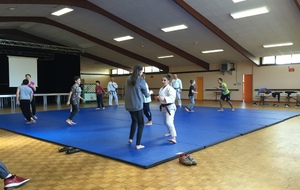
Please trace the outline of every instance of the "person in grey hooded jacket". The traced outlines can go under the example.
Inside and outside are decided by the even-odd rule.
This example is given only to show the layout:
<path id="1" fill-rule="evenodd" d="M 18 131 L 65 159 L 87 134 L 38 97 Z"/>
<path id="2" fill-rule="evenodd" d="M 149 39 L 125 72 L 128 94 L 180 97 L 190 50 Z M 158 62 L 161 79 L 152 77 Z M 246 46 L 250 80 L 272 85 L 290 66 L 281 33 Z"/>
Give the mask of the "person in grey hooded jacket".
<path id="1" fill-rule="evenodd" d="M 136 125 L 138 128 L 137 132 L 136 145 L 136 149 L 141 149 L 145 147 L 144 145 L 141 145 L 141 139 L 142 137 L 144 124 L 143 105 L 144 96 L 149 97 L 153 92 L 148 93 L 148 91 L 146 85 L 145 80 L 141 78 L 142 73 L 143 75 L 143 70 L 142 66 L 138 65 L 134 66 L 132 74 L 126 79 L 125 84 L 125 108 L 130 114 L 132 119 L 129 137 L 128 143 L 131 144 L 136 130 Z"/>

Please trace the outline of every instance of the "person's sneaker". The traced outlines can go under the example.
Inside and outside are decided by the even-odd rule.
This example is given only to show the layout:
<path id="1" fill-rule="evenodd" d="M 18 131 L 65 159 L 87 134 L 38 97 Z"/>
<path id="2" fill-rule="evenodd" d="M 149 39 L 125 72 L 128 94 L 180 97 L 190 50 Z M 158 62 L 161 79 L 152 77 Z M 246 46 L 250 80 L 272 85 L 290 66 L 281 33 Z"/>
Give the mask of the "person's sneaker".
<path id="1" fill-rule="evenodd" d="M 106 107 L 101 108 L 104 110 L 105 108 Z"/>
<path id="2" fill-rule="evenodd" d="M 39 118 L 35 115 L 33 115 L 33 117 L 35 120 Z"/>
<path id="3" fill-rule="evenodd" d="M 179 162 L 184 165 L 189 166 L 193 165 L 192 161 L 188 159 L 189 158 L 185 155 L 187 154 L 180 154 L 179 157 Z"/>
<path id="4" fill-rule="evenodd" d="M 190 111 L 186 106 L 185 109 L 187 112 L 191 112 Z"/>
<path id="5" fill-rule="evenodd" d="M 189 154 L 185 156 L 191 161 L 193 165 L 196 165 L 197 163 L 197 161 Z"/>
<path id="6" fill-rule="evenodd" d="M 100 110 L 100 108 L 96 108 L 96 110 Z"/>
<path id="7" fill-rule="evenodd" d="M 31 179 L 19 177 L 15 175 L 12 176 L 6 179 L 4 179 L 4 188 L 17 187 L 22 185 L 29 181 Z"/>

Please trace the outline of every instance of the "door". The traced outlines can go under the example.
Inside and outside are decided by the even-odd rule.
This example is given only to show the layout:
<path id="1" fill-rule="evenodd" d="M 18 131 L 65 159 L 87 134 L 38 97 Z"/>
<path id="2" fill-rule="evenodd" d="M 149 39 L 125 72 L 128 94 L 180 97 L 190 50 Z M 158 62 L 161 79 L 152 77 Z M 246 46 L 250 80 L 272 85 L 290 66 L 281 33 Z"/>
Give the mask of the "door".
<path id="1" fill-rule="evenodd" d="M 243 101 L 246 102 L 252 102 L 253 100 L 253 87 L 252 74 L 245 74 L 243 77 Z"/>
<path id="2" fill-rule="evenodd" d="M 203 100 L 203 77 L 197 77 L 196 82 L 196 91 L 198 92 L 195 97 L 197 101 L 198 100 Z"/>

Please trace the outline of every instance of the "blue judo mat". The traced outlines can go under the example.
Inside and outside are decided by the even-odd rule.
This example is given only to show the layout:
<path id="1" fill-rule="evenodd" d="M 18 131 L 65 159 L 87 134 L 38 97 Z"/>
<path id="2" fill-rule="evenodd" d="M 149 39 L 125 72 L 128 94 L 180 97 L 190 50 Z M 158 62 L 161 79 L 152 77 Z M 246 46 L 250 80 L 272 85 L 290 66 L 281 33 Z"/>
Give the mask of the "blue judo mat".
<path id="1" fill-rule="evenodd" d="M 95 110 L 95 108 L 81 108 L 79 113 L 72 120 L 78 124 L 71 126 L 67 125 L 65 121 L 69 115 L 69 110 L 46 111 L 37 113 L 39 118 L 36 124 L 30 125 L 26 125 L 22 114 L 10 114 L 0 115 L 0 128 L 17 133 L 43 140 L 58 144 L 58 148 L 61 146 L 71 146 L 76 147 L 84 151 L 96 154 L 135 165 L 144 168 L 149 168 L 173 159 L 177 158 L 178 153 L 185 152 L 190 153 L 239 136 L 277 123 L 298 115 L 300 112 L 260 110 L 237 109 L 233 112 L 229 109 L 225 108 L 223 112 L 217 112 L 218 108 L 206 107 L 194 107 L 195 112 L 191 113 L 186 112 L 183 108 L 178 108 L 175 117 L 175 124 L 177 132 L 177 144 L 172 144 L 166 140 L 170 138 L 163 135 L 167 133 L 167 129 L 163 122 L 161 113 L 156 105 L 151 106 L 151 110 L 153 118 L 153 125 L 144 127 L 142 143 L 146 148 L 138 150 L 135 149 L 135 137 L 132 144 L 127 144 L 131 121 L 130 114 L 125 110 L 124 105 L 116 106 L 108 107 L 104 110 Z"/>

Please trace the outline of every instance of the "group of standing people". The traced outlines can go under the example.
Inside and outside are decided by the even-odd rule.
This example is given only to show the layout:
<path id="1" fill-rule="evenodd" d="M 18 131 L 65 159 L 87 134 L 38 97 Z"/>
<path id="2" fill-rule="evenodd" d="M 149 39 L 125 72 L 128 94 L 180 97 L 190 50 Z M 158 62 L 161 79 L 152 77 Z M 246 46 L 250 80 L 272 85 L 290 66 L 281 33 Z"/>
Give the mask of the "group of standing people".
<path id="1" fill-rule="evenodd" d="M 22 81 L 21 86 L 18 87 L 16 93 L 16 104 L 20 106 L 22 113 L 25 118 L 26 122 L 26 124 L 32 124 L 36 123 L 37 118 L 38 119 L 36 115 L 36 105 L 35 100 L 34 93 L 36 90 L 36 86 L 34 82 L 32 81 L 31 80 L 31 76 L 30 74 L 26 74 L 25 77 L 26 78 Z"/>

